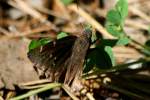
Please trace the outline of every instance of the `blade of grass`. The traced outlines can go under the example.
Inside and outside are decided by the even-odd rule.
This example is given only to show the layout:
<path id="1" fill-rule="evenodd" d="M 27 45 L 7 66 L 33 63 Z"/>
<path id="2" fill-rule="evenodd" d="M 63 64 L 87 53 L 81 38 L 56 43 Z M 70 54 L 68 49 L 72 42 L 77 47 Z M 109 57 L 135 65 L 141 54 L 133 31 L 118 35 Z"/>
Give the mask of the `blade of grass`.
<path id="1" fill-rule="evenodd" d="M 101 84 L 106 87 L 117 91 L 126 95 L 130 97 L 133 97 L 144 100 L 144 97 L 141 96 L 131 92 L 122 88 L 115 85 L 111 85 Z"/>
<path id="2" fill-rule="evenodd" d="M 88 77 L 92 75 L 98 75 L 98 74 L 103 74 L 104 73 L 106 74 L 107 73 L 119 72 L 120 71 L 126 70 L 130 68 L 128 66 L 133 65 L 133 64 L 144 63 L 150 61 L 150 58 L 148 57 L 143 59 L 139 59 L 139 60 L 130 63 L 126 63 L 126 64 L 120 64 L 120 65 L 117 65 L 110 68 L 108 67 L 109 69 L 98 69 L 98 68 L 94 69 L 94 71 L 92 73 L 86 73 L 83 75 L 83 77 Z M 100 68 L 100 67 L 99 68 Z"/>
<path id="3" fill-rule="evenodd" d="M 134 93 L 138 92 L 142 95 L 143 94 L 141 93 L 150 95 L 150 90 L 149 85 L 144 82 L 145 83 L 141 82 L 135 81 L 129 78 L 126 78 L 122 76 L 118 75 L 112 75 L 112 76 L 111 80 L 112 78 L 112 83 L 116 85 L 116 86 L 120 85 L 120 86 L 125 88 L 126 89 L 132 90 L 129 92 L 133 91 Z"/>
<path id="4" fill-rule="evenodd" d="M 142 44 L 130 38 L 132 41 L 134 43 L 147 50 L 147 52 L 150 52 L 150 47 Z"/>
<path id="5" fill-rule="evenodd" d="M 145 82 L 150 82 L 150 76 L 146 75 L 134 74 L 133 75 L 129 74 L 131 75 L 126 75 L 123 77 L 128 78 L 135 80 L 139 80 Z"/>
<path id="6" fill-rule="evenodd" d="M 62 84 L 58 83 L 49 83 L 51 84 L 47 84 L 41 88 L 34 90 L 32 90 L 24 94 L 10 99 L 11 100 L 21 100 L 35 94 L 40 93 L 53 88 L 57 87 L 61 87 Z"/>

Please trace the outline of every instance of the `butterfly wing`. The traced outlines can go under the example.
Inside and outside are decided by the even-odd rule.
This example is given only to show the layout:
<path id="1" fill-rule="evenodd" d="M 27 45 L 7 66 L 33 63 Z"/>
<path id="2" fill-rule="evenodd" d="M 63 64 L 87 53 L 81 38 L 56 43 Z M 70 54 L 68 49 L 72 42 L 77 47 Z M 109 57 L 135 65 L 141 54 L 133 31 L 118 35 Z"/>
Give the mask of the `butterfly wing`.
<path id="1" fill-rule="evenodd" d="M 29 52 L 28 55 L 29 58 L 34 64 L 35 69 L 39 72 L 39 76 L 43 77 L 48 78 L 52 81 L 59 81 L 57 80 L 63 79 L 62 76 L 64 75 L 65 79 L 64 83 L 69 85 L 74 78 L 76 77 L 80 77 L 82 73 L 83 69 L 84 60 L 88 49 L 90 44 L 90 39 L 92 32 L 91 30 L 85 30 L 81 36 L 77 38 L 78 37 L 73 36 L 69 36 L 47 44 L 34 49 Z M 65 74 L 66 72 L 66 76 Z M 60 77 L 61 75 L 61 78 Z"/>
<path id="2" fill-rule="evenodd" d="M 81 77 L 83 69 L 83 66 L 86 54 L 90 44 L 90 38 L 92 34 L 92 31 L 89 29 L 85 29 L 82 33 L 82 35 L 76 39 L 76 40 L 73 47 L 71 57 L 70 55 L 69 63 L 67 67 L 67 71 L 65 79 L 65 84 L 69 84 L 74 80 L 72 79 L 77 78 Z"/>
<path id="3" fill-rule="evenodd" d="M 67 59 L 70 57 L 71 53 L 72 47 L 76 39 L 76 37 L 74 36 L 70 36 L 63 38 L 49 43 L 43 46 L 38 47 L 28 52 L 28 57 L 31 61 L 32 62 L 34 63 L 34 67 L 38 73 L 41 78 L 48 78 L 52 81 L 58 81 L 60 76 L 63 74 L 66 69 L 67 68 L 63 65 L 66 63 L 66 59 Z"/>

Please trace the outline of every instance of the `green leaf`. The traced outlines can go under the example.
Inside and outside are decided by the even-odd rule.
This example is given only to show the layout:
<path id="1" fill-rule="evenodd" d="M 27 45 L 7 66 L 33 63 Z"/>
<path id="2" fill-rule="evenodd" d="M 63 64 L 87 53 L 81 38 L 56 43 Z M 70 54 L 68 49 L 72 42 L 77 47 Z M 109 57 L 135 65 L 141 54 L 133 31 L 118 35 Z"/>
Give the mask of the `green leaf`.
<path id="1" fill-rule="evenodd" d="M 60 32 L 57 36 L 57 39 L 60 39 L 68 36 L 68 34 L 64 32 Z"/>
<path id="2" fill-rule="evenodd" d="M 93 58 L 88 58 L 85 60 L 84 71 L 82 72 L 86 73 L 90 71 L 95 65 L 94 63 L 96 63 L 91 59 Z"/>
<path id="3" fill-rule="evenodd" d="M 123 34 L 124 34 L 123 26 L 124 24 L 125 19 L 128 14 L 128 4 L 127 0 L 118 0 L 117 5 L 116 3 L 115 8 L 111 9 L 107 14 L 106 19 L 106 27 L 107 31 L 113 35 L 114 36 L 119 37 Z"/>
<path id="4" fill-rule="evenodd" d="M 50 38 L 42 38 L 44 39 L 40 39 L 39 42 L 42 44 L 40 45 L 44 45 L 52 41 Z"/>
<path id="5" fill-rule="evenodd" d="M 98 40 L 100 41 L 96 43 L 96 47 L 100 48 L 103 47 L 107 46 L 114 47 L 114 46 L 119 45 L 119 46 L 122 45 L 126 45 L 131 41 L 128 37 L 124 36 L 125 37 L 122 36 L 121 38 L 117 39 L 106 39 Z"/>
<path id="6" fill-rule="evenodd" d="M 100 69 L 108 69 L 112 67 L 112 64 L 111 59 L 107 52 L 103 50 L 105 49 L 103 48 L 95 48 L 93 49 L 88 53 L 86 61 L 85 60 L 84 72 L 88 72 L 89 71 L 94 67 L 96 67 Z"/>
<path id="7" fill-rule="evenodd" d="M 122 22 L 122 18 L 119 12 L 113 9 L 114 10 L 110 10 L 107 15 L 106 17 L 107 19 L 106 20 L 114 24 L 120 24 Z"/>
<path id="8" fill-rule="evenodd" d="M 104 49 L 105 51 L 109 56 L 111 60 L 113 67 L 115 64 L 115 58 L 113 54 L 112 48 L 110 46 L 106 46 Z"/>
<path id="9" fill-rule="evenodd" d="M 107 46 L 114 47 L 116 44 L 118 40 L 116 39 L 101 39 L 103 40 L 98 40 L 100 41 L 96 43 L 96 47 L 101 48 L 99 47 Z"/>
<path id="10" fill-rule="evenodd" d="M 65 6 L 66 5 L 67 5 L 73 2 L 75 0 L 61 0 Z"/>
<path id="11" fill-rule="evenodd" d="M 123 19 L 123 21 L 128 14 L 128 1 L 126 0 L 118 0 L 117 4 L 116 5 L 116 9 L 120 14 Z"/>
<path id="12" fill-rule="evenodd" d="M 37 43 L 37 40 L 32 40 L 29 45 L 28 50 L 29 48 L 29 51 L 39 46 L 40 45 L 38 41 Z"/>
<path id="13" fill-rule="evenodd" d="M 150 47 L 150 40 L 147 40 L 145 44 L 146 46 Z"/>
<path id="14" fill-rule="evenodd" d="M 29 45 L 28 50 L 29 48 L 29 51 L 38 47 L 46 44 L 52 41 L 51 39 L 46 38 L 44 39 L 36 40 L 32 40 Z"/>
<path id="15" fill-rule="evenodd" d="M 127 45 L 131 40 L 127 37 L 126 36 L 119 38 L 119 39 L 116 44 L 117 45 Z"/>
<path id="16" fill-rule="evenodd" d="M 120 35 L 124 34 L 122 26 L 113 24 L 109 22 L 106 23 L 106 28 L 108 32 L 114 36 L 119 37 L 120 37 Z"/>

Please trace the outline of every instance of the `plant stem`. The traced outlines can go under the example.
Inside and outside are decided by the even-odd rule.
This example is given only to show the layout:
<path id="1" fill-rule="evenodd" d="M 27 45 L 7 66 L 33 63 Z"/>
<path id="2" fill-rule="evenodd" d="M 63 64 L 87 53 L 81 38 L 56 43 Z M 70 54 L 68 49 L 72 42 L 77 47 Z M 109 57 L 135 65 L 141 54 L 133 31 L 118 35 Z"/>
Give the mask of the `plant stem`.
<path id="1" fill-rule="evenodd" d="M 149 51 L 150 51 L 150 47 L 142 44 L 130 38 L 132 42 L 136 44 Z"/>
<path id="2" fill-rule="evenodd" d="M 114 85 L 109 85 L 101 84 L 104 86 L 111 89 L 118 91 L 131 97 L 135 97 L 140 99 L 144 99 L 144 98 L 136 94 L 121 88 Z"/>
<path id="3" fill-rule="evenodd" d="M 88 77 L 94 75 L 106 73 L 110 73 L 120 71 L 124 71 L 122 70 L 128 69 L 128 66 L 135 64 L 149 62 L 150 61 L 150 57 L 145 57 L 147 58 L 143 58 L 133 62 L 119 65 L 111 67 L 110 69 L 100 69 L 96 68 L 92 73 L 88 73 L 82 76 L 85 77 L 83 78 Z"/>
<path id="4" fill-rule="evenodd" d="M 40 93 L 53 88 L 57 87 L 61 87 L 62 84 L 58 83 L 49 83 L 51 84 L 47 84 L 41 88 L 34 90 L 32 90 L 24 94 L 10 99 L 11 100 L 21 100 L 35 94 Z"/>

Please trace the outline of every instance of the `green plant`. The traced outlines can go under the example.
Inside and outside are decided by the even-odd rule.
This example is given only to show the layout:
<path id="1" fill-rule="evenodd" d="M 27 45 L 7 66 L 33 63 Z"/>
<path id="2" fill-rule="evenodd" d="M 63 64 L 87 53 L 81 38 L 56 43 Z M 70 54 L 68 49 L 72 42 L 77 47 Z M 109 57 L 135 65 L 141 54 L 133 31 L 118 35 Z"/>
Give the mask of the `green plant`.
<path id="1" fill-rule="evenodd" d="M 110 83 L 102 83 L 102 85 L 106 87 L 120 92 L 132 98 L 141 99 L 150 99 L 149 94 L 150 96 L 150 91 L 149 87 L 150 81 L 150 77 L 149 75 L 145 75 L 137 74 L 142 71 L 149 70 L 149 66 L 141 66 L 140 68 L 134 69 L 130 69 L 129 67 L 130 65 L 134 65 L 140 63 L 144 64 L 150 62 L 149 52 L 150 53 L 149 45 L 149 41 L 147 41 L 145 45 L 143 45 L 134 40 L 127 36 L 123 29 L 124 27 L 124 22 L 126 17 L 128 13 L 128 5 L 127 0 L 118 0 L 118 1 L 114 8 L 110 10 L 107 14 L 106 21 L 106 28 L 109 33 L 118 38 L 119 39 L 112 39 L 114 40 L 106 39 L 99 39 L 101 42 L 97 44 L 93 51 L 89 53 L 86 61 L 85 72 L 84 76 L 82 77 L 89 77 L 93 75 L 97 75 L 106 74 L 106 76 L 110 77 L 111 81 Z M 142 52 L 143 55 L 145 55 L 145 57 L 133 62 L 125 64 L 117 65 L 115 65 L 115 62 L 111 48 L 118 45 L 125 45 L 129 44 L 129 46 L 131 42 L 136 44 L 137 45 L 138 45 L 142 48 L 138 51 Z M 85 73 L 91 70 L 92 68 L 93 72 L 87 73 Z"/>
<path id="2" fill-rule="evenodd" d="M 123 29 L 124 25 L 125 17 L 127 16 L 128 12 L 128 5 L 127 0 L 118 0 L 118 1 L 115 7 L 107 13 L 106 22 L 106 28 L 109 33 L 116 37 L 118 37 L 119 38 L 115 40 L 111 40 L 105 39 L 103 41 L 102 39 L 100 44 L 98 44 L 97 48 L 103 47 L 104 49 L 105 47 L 109 48 L 109 52 L 108 54 L 110 58 L 111 62 L 114 62 L 114 57 L 112 56 L 111 47 L 118 45 L 123 45 L 130 44 L 131 42 L 136 44 L 140 46 L 143 49 L 139 50 L 141 52 L 142 50 L 143 54 L 143 55 L 147 55 L 145 57 L 138 60 L 134 62 L 125 64 L 106 67 L 104 68 L 94 62 L 97 60 L 93 59 L 94 63 L 90 62 L 90 65 L 95 65 L 95 68 L 93 68 L 93 72 L 88 74 L 85 74 L 86 77 L 88 77 L 91 75 L 98 75 L 105 74 L 109 77 L 110 77 L 112 81 L 110 83 L 106 84 L 102 83 L 105 87 L 118 91 L 130 97 L 138 99 L 150 99 L 149 94 L 150 96 L 150 91 L 148 83 L 149 85 L 150 83 L 150 77 L 149 75 L 145 75 L 137 74 L 140 72 L 144 70 L 148 70 L 149 68 L 149 66 L 141 66 L 140 68 L 134 69 L 135 70 L 129 68 L 130 65 L 132 65 L 140 63 L 149 63 L 150 61 L 149 52 L 150 54 L 149 44 L 148 40 L 145 45 L 143 45 L 132 39 L 128 37 L 125 33 Z M 94 55 L 98 55 L 99 52 L 96 52 L 98 53 Z M 96 57 L 91 57 L 91 59 L 95 58 Z"/>
<path id="3" fill-rule="evenodd" d="M 124 22 L 126 17 L 128 13 L 128 5 L 127 0 L 118 0 L 116 6 L 107 13 L 106 22 L 106 28 L 109 33 L 118 38 L 116 39 L 106 39 L 100 38 L 96 33 L 94 37 L 94 38 L 91 39 L 91 45 L 94 45 L 94 47 L 89 49 L 85 59 L 83 79 L 89 77 L 93 75 L 97 75 L 98 76 L 102 74 L 106 74 L 111 80 L 111 82 L 105 83 L 100 83 L 105 87 L 115 90 L 128 96 L 133 98 L 140 99 L 150 99 L 149 94 L 150 96 L 150 86 L 149 88 L 150 80 L 150 76 L 138 74 L 140 72 L 149 69 L 149 66 L 141 66 L 140 68 L 134 69 L 130 69 L 129 66 L 132 65 L 136 64 L 141 63 L 145 64 L 150 62 L 150 56 L 149 58 L 150 52 L 150 48 L 149 41 L 147 41 L 145 45 L 143 45 L 133 40 L 126 35 L 123 28 L 124 28 Z M 119 65 L 116 65 L 114 56 L 112 51 L 112 47 L 119 45 L 126 45 L 131 43 L 131 42 L 135 43 L 141 47 L 140 51 L 145 55 L 145 57 L 133 62 Z M 32 40 L 29 46 L 29 51 L 36 48 L 40 46 L 43 46 L 53 41 L 50 39 L 43 39 L 39 40 Z M 57 35 L 57 39 L 59 40 L 65 37 L 69 37 L 67 33 L 62 32 Z M 73 1 L 69 0 L 69 3 Z M 50 89 L 54 87 L 51 87 L 47 89 Z M 19 100 L 17 99 L 11 99 L 14 100 Z M 36 92 L 34 93 L 38 93 L 40 92 Z M 29 96 L 28 94 L 26 97 Z M 97 41 L 99 42 L 94 42 Z"/>
<path id="4" fill-rule="evenodd" d="M 65 6 L 66 5 L 67 5 L 73 2 L 75 0 L 61 0 Z"/>

